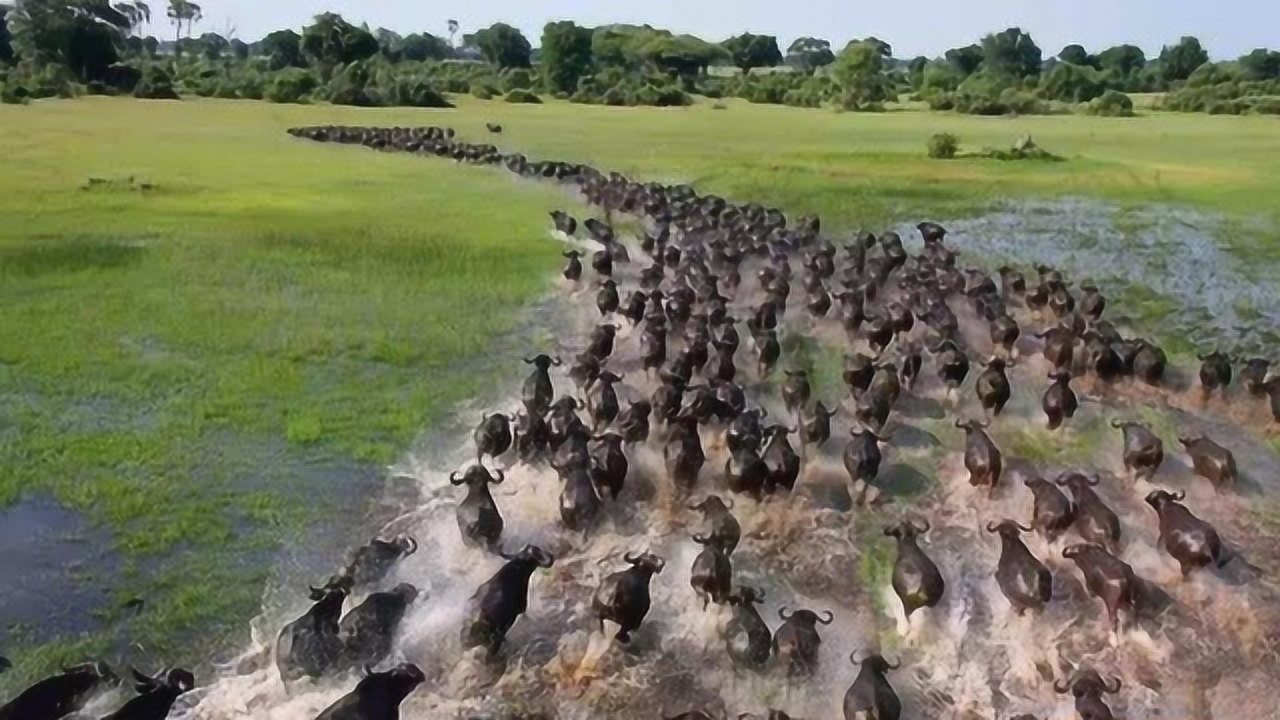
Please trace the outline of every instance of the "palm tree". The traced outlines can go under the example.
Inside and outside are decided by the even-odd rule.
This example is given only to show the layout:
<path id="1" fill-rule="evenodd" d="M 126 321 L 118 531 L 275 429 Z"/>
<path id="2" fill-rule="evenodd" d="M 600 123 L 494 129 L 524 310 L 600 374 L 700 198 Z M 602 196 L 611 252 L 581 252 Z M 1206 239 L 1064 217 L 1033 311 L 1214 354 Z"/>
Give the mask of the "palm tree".
<path id="1" fill-rule="evenodd" d="M 201 6 L 193 2 L 187 1 L 185 4 L 187 8 L 187 24 L 188 22 L 187 36 L 191 38 L 192 32 L 192 26 L 194 22 L 201 21 L 203 18 Z"/>
<path id="2" fill-rule="evenodd" d="M 171 23 L 175 25 L 175 54 L 180 54 L 180 45 L 182 24 L 186 17 L 188 0 L 169 0 L 169 5 L 166 13 Z"/>
<path id="3" fill-rule="evenodd" d="M 113 7 L 128 21 L 128 32 L 131 36 L 143 23 L 149 23 L 151 19 L 151 11 L 148 4 L 139 0 L 134 2 L 122 2 L 118 3 Z"/>
<path id="4" fill-rule="evenodd" d="M 449 35 L 449 43 L 450 47 L 454 47 L 454 38 L 460 27 L 458 22 L 454 19 L 448 19 L 447 24 Z"/>

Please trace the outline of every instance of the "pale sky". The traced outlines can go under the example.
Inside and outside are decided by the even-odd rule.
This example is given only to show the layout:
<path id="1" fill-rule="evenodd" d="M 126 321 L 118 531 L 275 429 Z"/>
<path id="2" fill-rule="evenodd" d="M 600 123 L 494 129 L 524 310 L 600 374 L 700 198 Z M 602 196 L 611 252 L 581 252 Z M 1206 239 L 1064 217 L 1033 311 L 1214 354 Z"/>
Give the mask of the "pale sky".
<path id="1" fill-rule="evenodd" d="M 301 28 L 315 13 L 337 11 L 352 22 L 386 27 L 402 34 L 424 31 L 444 37 L 447 18 L 457 19 L 466 33 L 500 20 L 519 27 L 536 47 L 544 23 L 567 18 L 591 26 L 616 22 L 644 23 L 717 41 L 743 31 L 777 35 L 783 50 L 797 36 L 812 35 L 828 39 L 838 49 L 850 38 L 874 35 L 891 43 L 896 57 L 935 56 L 949 48 L 977 41 L 984 33 L 1017 25 L 1031 33 L 1048 58 L 1070 42 L 1079 42 L 1092 52 L 1124 42 L 1141 46 L 1150 57 L 1182 35 L 1195 34 L 1215 59 L 1232 59 L 1257 47 L 1280 48 L 1280 0 L 877 0 L 646 0 L 637 3 L 612 0 L 473 0 L 451 4 L 417 0 L 201 0 L 205 18 L 194 30 L 225 33 L 230 24 L 238 37 L 249 42 L 282 27 Z M 151 0 L 154 13 L 151 33 L 165 39 L 174 35 L 163 12 L 168 0 Z"/>

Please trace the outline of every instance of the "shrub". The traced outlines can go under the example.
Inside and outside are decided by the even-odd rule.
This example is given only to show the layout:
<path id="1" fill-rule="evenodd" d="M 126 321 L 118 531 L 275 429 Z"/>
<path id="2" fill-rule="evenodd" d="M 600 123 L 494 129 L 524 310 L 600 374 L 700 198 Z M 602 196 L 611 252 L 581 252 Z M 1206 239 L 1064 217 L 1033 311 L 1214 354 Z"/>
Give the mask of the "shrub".
<path id="1" fill-rule="evenodd" d="M 396 77 L 382 99 L 384 103 L 398 106 L 447 108 L 454 106 L 444 98 L 425 77 L 421 76 Z"/>
<path id="2" fill-rule="evenodd" d="M 579 89 L 568 98 L 571 103 L 586 104 L 599 104 L 602 100 L 589 89 Z"/>
<path id="3" fill-rule="evenodd" d="M 214 96 L 223 99 L 237 99 L 240 97 L 238 89 L 231 79 L 227 78 L 220 82 L 215 89 Z"/>
<path id="4" fill-rule="evenodd" d="M 1255 100 L 1251 107 L 1251 112 L 1262 114 L 1280 115 L 1280 97 L 1266 97 Z"/>
<path id="5" fill-rule="evenodd" d="M 319 80 L 308 70 L 297 68 L 288 68 L 277 73 L 267 89 L 265 98 L 272 102 L 283 103 L 304 103 L 309 102 L 311 94 L 319 87 Z"/>
<path id="6" fill-rule="evenodd" d="M 150 65 L 142 73 L 142 77 L 134 87 L 133 94 L 135 98 L 150 99 L 179 99 L 173 87 L 170 75 L 163 69 L 155 65 Z"/>
<path id="7" fill-rule="evenodd" d="M 515 90 L 531 90 L 534 85 L 534 78 L 532 73 L 529 69 L 519 68 L 510 68 L 502 73 L 502 87 L 504 91 L 509 92 Z"/>
<path id="8" fill-rule="evenodd" d="M 543 101 L 535 94 L 527 90 L 516 89 L 507 93 L 504 100 L 509 103 L 528 104 L 539 104 Z"/>
<path id="9" fill-rule="evenodd" d="M 609 88 L 601 97 L 602 104 L 610 106 L 623 106 L 627 105 L 629 100 L 627 92 L 620 86 Z"/>
<path id="10" fill-rule="evenodd" d="M 948 133 L 938 133 L 931 136 L 927 144 L 928 153 L 928 157 L 936 159 L 954 159 L 958 150 L 958 139 L 955 135 Z"/>
<path id="11" fill-rule="evenodd" d="M 242 77 L 239 84 L 239 93 L 240 97 L 247 99 L 259 100 L 263 99 L 265 92 L 264 82 L 261 76 L 256 73 L 250 73 Z"/>
<path id="12" fill-rule="evenodd" d="M 1133 102 L 1129 96 L 1116 90 L 1107 90 L 1103 95 L 1090 101 L 1086 106 L 1086 114 L 1107 117 L 1133 117 Z"/>
<path id="13" fill-rule="evenodd" d="M 491 100 L 494 96 L 498 94 L 498 90 L 483 82 L 473 81 L 470 85 L 470 94 L 478 99 L 487 100 Z"/>

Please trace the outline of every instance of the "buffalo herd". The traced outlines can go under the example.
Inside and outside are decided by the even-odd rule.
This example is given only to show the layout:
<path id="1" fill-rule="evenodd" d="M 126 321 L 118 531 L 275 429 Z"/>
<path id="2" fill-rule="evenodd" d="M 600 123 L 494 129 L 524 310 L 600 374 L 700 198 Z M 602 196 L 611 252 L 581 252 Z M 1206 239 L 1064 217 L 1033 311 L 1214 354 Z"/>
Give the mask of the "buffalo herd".
<path id="1" fill-rule="evenodd" d="M 461 646 L 497 656 L 529 601 L 531 579 L 558 559 L 534 543 L 508 550 L 504 520 L 490 488 L 504 482 L 510 464 L 550 466 L 560 478 L 559 517 L 566 531 L 588 544 L 605 516 L 622 503 L 638 448 L 648 445 L 661 460 L 665 494 L 678 499 L 677 512 L 696 512 L 702 528 L 687 539 L 698 548 L 690 570 L 689 602 L 725 607 L 724 653 L 736 669 L 758 671 L 776 666 L 789 679 L 813 674 L 831 610 L 783 607 L 775 630 L 757 611 L 765 591 L 735 580 L 734 553 L 743 537 L 734 502 L 770 504 L 795 491 L 810 457 L 832 439 L 832 418 L 842 414 L 852 429 L 838 436 L 855 511 L 882 482 L 883 451 L 896 437 L 885 429 L 929 365 L 946 397 L 947 425 L 964 431 L 963 462 L 977 507 L 1003 493 L 1009 459 L 987 430 L 1007 420 L 1012 366 L 1043 364 L 1041 406 L 1046 431 L 1060 435 L 1072 421 L 1089 389 L 1122 382 L 1160 390 L 1170 386 L 1168 356 L 1152 339 L 1125 335 L 1104 317 L 1110 304 L 1096 285 L 1070 283 L 1058 269 L 1039 265 L 1030 276 L 1007 265 L 994 274 L 962 264 L 938 223 L 919 223 L 924 250 L 912 255 L 896 232 L 858 234 L 838 247 L 815 217 L 790 218 L 777 208 L 737 203 L 683 186 L 639 182 L 577 163 L 542 161 L 459 140 L 450 128 L 322 127 L 291 128 L 291 136 L 504 167 L 519 177 L 554 181 L 575 190 L 601 217 L 579 221 L 563 210 L 550 213 L 555 232 L 568 243 L 562 275 L 574 292 L 590 287 L 600 319 L 571 358 L 539 353 L 523 359 L 530 371 L 520 390 L 521 410 L 484 414 L 474 431 L 471 461 L 446 479 L 458 488 L 457 529 L 468 548 L 501 556 L 506 563 L 471 595 L 460 629 Z M 397 561 L 417 551 L 417 541 L 404 535 L 364 545 L 329 581 L 310 589 L 313 606 L 279 632 L 274 658 L 284 684 L 361 669 L 362 680 L 316 720 L 395 720 L 402 701 L 427 679 L 413 663 L 375 670 L 390 657 L 400 620 L 424 595 L 408 582 L 376 591 Z M 1119 555 L 1122 533 L 1131 532 L 1097 492 L 1100 475 L 1066 471 L 1053 479 L 1024 476 L 1035 503 L 1026 521 L 990 516 L 984 527 L 999 548 L 993 579 L 1015 613 L 1036 613 L 1055 600 L 1053 572 L 1022 540 L 1027 532 L 1051 542 L 1074 533 L 1060 553 L 1077 567 L 1082 586 L 1105 608 L 1112 632 L 1141 608 L 1145 582 Z M 610 622 L 617 643 L 629 644 L 655 608 L 649 585 L 668 563 L 647 548 L 632 548 L 590 597 L 590 611 L 602 635 Z M 933 530 L 928 517 L 901 517 L 882 528 L 897 544 L 890 582 L 906 618 L 939 605 L 947 592 L 947 572 L 920 542 Z M 1183 503 L 1187 493 L 1154 489 L 1145 496 L 1160 530 L 1154 545 L 1177 561 L 1184 575 L 1225 563 L 1220 534 Z M 119 679 L 97 664 L 73 668 L 33 686 L 0 709 L 0 720 L 61 718 Z M 848 655 L 857 671 L 842 701 L 845 719 L 892 720 L 909 716 L 891 678 L 898 665 L 871 648 Z M 829 319 L 849 338 L 841 379 L 850 393 L 846 403 L 823 404 L 812 371 L 792 359 L 785 338 Z M 1264 359 L 1239 359 L 1217 351 L 1202 355 L 1198 378 L 1203 396 L 1227 393 L 1237 364 L 1248 395 L 1231 403 L 1270 401 L 1270 412 L 1280 423 L 1280 382 Z M 195 683 L 187 671 L 173 670 L 151 678 L 135 672 L 139 696 L 109 718 L 163 720 L 175 698 Z M 1086 720 L 1112 718 L 1107 698 L 1122 687 L 1084 662 L 1053 684 Z M 1167 456 L 1157 430 L 1135 420 L 1116 421 L 1131 482 L 1152 481 Z M 1177 437 L 1192 468 L 1219 492 L 1231 492 L 1239 478 L 1232 452 L 1207 436 Z M 974 388 L 984 419 L 963 417 L 957 398 L 977 363 Z M 774 418 L 753 396 L 775 388 L 786 415 Z M 625 342 L 635 347 L 639 367 L 617 370 L 615 350 Z M 982 352 L 962 324 L 960 311 L 983 326 Z M 724 466 L 711 467 L 710 437 L 724 446 Z M 695 707 L 675 718 L 724 717 Z M 366 593 L 360 605 L 342 611 L 356 592 Z M 771 710 L 751 717 L 788 718 L 781 710 Z M 634 246 L 622 242 L 623 227 L 636 234 Z M 573 386 L 558 388 L 553 373 Z"/>

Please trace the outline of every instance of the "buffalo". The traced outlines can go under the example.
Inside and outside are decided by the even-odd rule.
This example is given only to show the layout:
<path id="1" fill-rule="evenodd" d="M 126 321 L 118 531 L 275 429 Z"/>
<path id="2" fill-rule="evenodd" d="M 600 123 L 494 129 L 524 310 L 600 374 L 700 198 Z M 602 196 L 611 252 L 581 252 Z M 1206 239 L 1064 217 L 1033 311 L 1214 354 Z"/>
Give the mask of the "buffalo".
<path id="1" fill-rule="evenodd" d="M 617 311 L 620 306 L 620 299 L 617 284 L 612 278 L 604 278 L 599 283 L 599 287 L 596 297 L 596 302 L 597 308 L 602 316 L 606 316 Z"/>
<path id="2" fill-rule="evenodd" d="M 1069 370 L 1072 366 L 1074 346 L 1074 336 L 1071 330 L 1060 326 L 1056 326 L 1036 335 L 1036 337 L 1044 340 L 1043 355 L 1054 367 L 1058 372 Z"/>
<path id="3" fill-rule="evenodd" d="M 845 367 L 841 376 L 849 388 L 852 395 L 856 398 L 868 389 L 876 373 L 875 359 L 860 352 L 845 358 Z"/>
<path id="4" fill-rule="evenodd" d="M 1135 422 L 1122 422 L 1112 419 L 1111 424 L 1113 428 L 1122 429 L 1124 436 L 1123 461 L 1126 469 L 1132 473 L 1134 477 L 1150 481 L 1164 460 L 1163 444 L 1160 438 L 1143 425 Z"/>
<path id="5" fill-rule="evenodd" d="M 617 421 L 619 431 L 626 443 L 640 443 L 647 440 L 650 432 L 650 416 L 652 412 L 652 404 L 646 400 L 639 400 L 630 404 L 627 409 L 620 414 Z"/>
<path id="6" fill-rule="evenodd" d="M 830 438 L 831 430 L 831 418 L 838 414 L 838 410 L 828 410 L 822 402 L 818 401 L 814 406 L 812 414 L 806 417 L 802 411 L 800 431 L 802 443 L 805 447 L 811 446 L 820 447 Z"/>
<path id="7" fill-rule="evenodd" d="M 555 561 L 555 557 L 536 545 L 526 545 L 520 552 L 513 554 L 500 552 L 501 556 L 508 561 L 497 573 L 479 587 L 470 599 L 469 618 L 461 631 L 461 640 L 464 648 L 485 647 L 492 654 L 496 653 L 504 642 L 506 633 L 527 608 L 529 582 L 532 575 L 539 568 L 551 568 Z"/>
<path id="8" fill-rule="evenodd" d="M 664 448 L 664 461 L 667 474 L 680 489 L 689 490 L 694 486 L 706 457 L 701 442 L 695 418 L 690 415 L 683 415 L 678 417 L 672 432 Z"/>
<path id="9" fill-rule="evenodd" d="M 565 462 L 552 461 L 552 467 L 556 470 L 563 485 L 559 498 L 560 516 L 566 528 L 583 534 L 584 539 L 597 520 L 603 508 L 603 504 L 591 474 L 592 463 L 584 448 L 582 453 Z"/>
<path id="10" fill-rule="evenodd" d="M 593 430 L 597 433 L 610 425 L 618 415 L 620 410 L 615 384 L 620 382 L 624 378 L 604 369 L 597 377 L 595 382 L 589 389 L 586 396 L 586 405 L 593 424 Z"/>
<path id="11" fill-rule="evenodd" d="M 540 354 L 530 358 L 525 358 L 524 363 L 534 365 L 534 369 L 525 381 L 522 387 L 522 400 L 527 410 L 530 415 L 544 416 L 549 410 L 554 396 L 554 389 L 549 374 L 549 368 L 553 366 L 561 366 L 560 358 L 554 358 L 545 354 Z"/>
<path id="12" fill-rule="evenodd" d="M 587 353 L 602 362 L 612 354 L 616 335 L 619 326 L 612 324 L 600 324 L 592 332 L 588 342 Z M 585 386 L 591 383 L 581 383 Z"/>
<path id="13" fill-rule="evenodd" d="M 956 421 L 955 426 L 966 431 L 966 443 L 964 463 L 969 475 L 969 482 L 973 487 L 987 485 L 989 498 L 994 496 L 1003 472 L 1003 457 L 1001 452 L 984 430 L 989 424 L 971 420 L 966 422 Z"/>
<path id="14" fill-rule="evenodd" d="M 1118 546 L 1121 533 L 1121 525 L 1118 517 L 1098 496 L 1093 490 L 1101 481 L 1096 475 L 1091 479 L 1079 473 L 1062 473 L 1055 482 L 1070 489 L 1073 498 L 1074 526 L 1077 532 L 1086 542 L 1114 549 Z"/>
<path id="15" fill-rule="evenodd" d="M 1079 406 L 1079 401 L 1069 384 L 1072 378 L 1071 374 L 1066 371 L 1058 371 L 1049 375 L 1052 382 L 1042 397 L 1042 408 L 1047 420 L 1047 429 L 1056 430 L 1067 420 L 1073 418 Z"/>
<path id="16" fill-rule="evenodd" d="M 1102 698 L 1103 693 L 1114 694 L 1121 689 L 1121 680 L 1113 676 L 1108 683 L 1093 669 L 1077 671 L 1071 679 L 1065 682 L 1059 681 L 1054 683 L 1054 690 L 1060 694 L 1066 694 L 1069 689 L 1075 700 L 1075 707 L 1082 720 L 1112 720 L 1114 716 Z"/>
<path id="17" fill-rule="evenodd" d="M 1160 490 L 1154 490 L 1144 499 L 1157 512 L 1159 519 L 1159 546 L 1179 562 L 1184 577 L 1194 570 L 1212 565 L 1217 566 L 1222 564 L 1222 544 L 1217 532 L 1211 525 L 1192 514 L 1181 502 L 1185 497 L 1185 492 L 1173 494 Z"/>
<path id="18" fill-rule="evenodd" d="M 511 422 L 516 417 L 495 413 L 483 417 L 481 421 L 474 432 L 474 437 L 477 463 L 482 462 L 483 457 L 487 455 L 494 459 L 503 454 L 510 448 L 512 443 Z"/>
<path id="19" fill-rule="evenodd" d="M 1202 354 L 1198 356 L 1202 363 L 1199 372 L 1199 379 L 1203 396 L 1207 400 L 1215 390 L 1221 389 L 1224 396 L 1232 380 L 1232 358 L 1228 355 L 1219 351 L 1215 351 L 1209 354 Z"/>
<path id="20" fill-rule="evenodd" d="M 513 442 L 518 456 L 522 462 L 531 463 L 538 459 L 548 448 L 550 441 L 550 432 L 543 416 L 522 411 L 518 413 L 513 430 Z"/>
<path id="21" fill-rule="evenodd" d="M 732 608 L 732 615 L 723 632 L 727 651 L 735 666 L 756 670 L 762 670 L 770 659 L 772 644 L 772 633 L 757 611 L 754 606 L 763 602 L 765 595 L 763 591 L 747 586 L 741 586 L 736 593 L 729 596 L 728 601 Z"/>
<path id="22" fill-rule="evenodd" d="M 576 219 L 564 212 L 559 210 L 549 212 L 557 231 L 561 232 L 568 236 L 573 236 L 577 228 L 577 223 Z"/>
<path id="23" fill-rule="evenodd" d="M 364 676 L 353 691 L 330 706 L 319 715 L 315 720 L 400 720 L 399 706 L 407 696 L 425 681 L 425 676 L 415 664 L 403 663 L 386 672 L 374 673 L 371 668 L 366 667 Z"/>
<path id="24" fill-rule="evenodd" d="M 936 357 L 937 371 L 939 378 L 946 387 L 949 396 L 955 393 L 968 375 L 970 364 L 968 357 L 955 341 L 948 339 L 930 349 Z"/>
<path id="25" fill-rule="evenodd" d="M 892 573 L 892 586 L 902 603 L 905 616 L 909 618 L 916 610 L 926 607 L 931 608 L 936 606 L 945 592 L 945 582 L 936 565 L 918 546 L 917 537 L 928 532 L 931 526 L 925 520 L 921 525 L 907 519 L 895 526 L 885 527 L 883 531 L 885 535 L 895 537 L 897 541 L 897 554 Z"/>
<path id="26" fill-rule="evenodd" d="M 728 488 L 734 493 L 748 495 L 760 501 L 769 473 L 769 469 L 756 449 L 758 442 L 751 445 L 742 445 L 732 452 L 725 462 L 725 475 Z"/>
<path id="27" fill-rule="evenodd" d="M 1005 360 L 993 356 L 985 365 L 986 369 L 978 377 L 975 388 L 976 392 L 984 410 L 989 416 L 999 416 L 1011 396 L 1011 387 L 1005 372 L 1007 364 Z"/>
<path id="28" fill-rule="evenodd" d="M 800 471 L 800 459 L 789 442 L 787 436 L 792 430 L 780 424 L 774 424 L 765 429 L 765 446 L 761 457 L 768 470 L 765 492 L 773 493 L 782 488 L 789 492 L 794 489 Z"/>
<path id="29" fill-rule="evenodd" d="M 1052 594 L 1052 576 L 1048 568 L 1031 553 L 1018 536 L 1021 531 L 1031 531 L 1033 527 L 1023 526 L 1011 519 L 987 524 L 986 529 L 989 533 L 999 534 L 1001 539 L 1001 554 L 997 565 L 996 582 L 1017 613 L 1021 616 L 1027 609 L 1038 610 L 1051 600 Z"/>
<path id="30" fill-rule="evenodd" d="M 732 579 L 732 566 L 728 554 L 717 539 L 713 536 L 694 534 L 693 541 L 704 546 L 692 564 L 690 584 L 699 598 L 703 601 L 703 610 L 712 602 L 719 605 L 727 602 L 731 591 Z"/>
<path id="31" fill-rule="evenodd" d="M 1066 547 L 1062 552 L 1064 558 L 1073 560 L 1084 576 L 1086 587 L 1090 593 L 1104 602 L 1113 632 L 1119 632 L 1119 613 L 1122 608 L 1131 613 L 1137 609 L 1139 598 L 1138 579 L 1131 567 L 1098 545 L 1086 544 L 1077 544 Z"/>
<path id="32" fill-rule="evenodd" d="M 476 463 L 463 473 L 453 472 L 449 478 L 452 485 L 459 486 L 465 485 L 468 490 L 465 499 L 457 506 L 456 517 L 461 536 L 465 543 L 472 546 L 490 548 L 496 547 L 500 539 L 504 526 L 504 522 L 489 489 L 489 485 L 500 485 L 506 478 L 501 470 L 495 471 L 496 477 L 483 466 Z"/>
<path id="33" fill-rule="evenodd" d="M 562 276 L 569 282 L 576 282 L 580 280 L 583 272 L 583 267 L 580 259 L 582 254 L 576 250 L 570 250 L 561 254 L 567 259 L 567 261 L 562 271 Z"/>
<path id="34" fill-rule="evenodd" d="M 106 664 L 99 662 L 63 668 L 62 672 L 35 683 L 0 708 L 0 720 L 57 720 L 80 710 L 93 695 L 119 685 L 119 679 Z"/>
<path id="35" fill-rule="evenodd" d="M 1240 378 L 1246 389 L 1250 394 L 1256 397 L 1265 397 L 1267 393 L 1267 378 L 1270 368 L 1270 361 L 1262 358 L 1247 359 L 1244 367 L 1240 373 Z"/>
<path id="36" fill-rule="evenodd" d="M 1147 341 L 1138 339 L 1139 347 L 1133 357 L 1132 367 L 1134 376 L 1148 385 L 1156 386 L 1160 384 L 1168 363 L 1167 356 L 1162 349 Z"/>
<path id="37" fill-rule="evenodd" d="M 870 429 L 858 430 L 854 428 L 850 430 L 851 437 L 843 452 L 843 463 L 851 481 L 851 485 L 855 490 L 861 485 L 855 504 L 860 506 L 865 503 L 867 491 L 878 474 L 882 460 L 881 443 L 887 443 L 891 437 L 882 437 Z"/>
<path id="38" fill-rule="evenodd" d="M 339 625 L 346 661 L 350 666 L 377 665 L 390 654 L 394 635 L 407 609 L 419 597 L 419 591 L 413 584 L 401 583 L 390 591 L 373 593 L 344 616 Z"/>
<path id="39" fill-rule="evenodd" d="M 1179 441 L 1184 447 L 1191 458 L 1195 472 L 1209 481 L 1217 491 L 1234 486 L 1238 478 L 1235 456 L 1227 449 L 1205 436 L 1198 437 L 1179 437 Z"/>
<path id="40" fill-rule="evenodd" d="M 855 651 L 850 654 L 850 662 L 861 667 L 859 673 L 845 695 L 843 701 L 843 712 L 845 720 L 899 720 L 901 713 L 901 702 L 886 676 L 888 671 L 897 669 L 901 664 L 890 664 L 879 654 L 872 653 L 859 662 Z"/>
<path id="41" fill-rule="evenodd" d="M 285 626 L 279 633 L 275 650 L 275 660 L 281 676 L 286 683 L 305 677 L 318 677 L 337 666 L 343 655 L 344 647 L 339 625 L 342 607 L 351 589 L 349 578 L 340 577 L 320 588 L 310 587 L 310 599 L 315 603 L 304 615 Z"/>
<path id="42" fill-rule="evenodd" d="M 1106 306 L 1106 299 L 1092 282 L 1086 281 L 1080 284 L 1080 289 L 1084 291 L 1084 295 L 1080 302 L 1080 310 L 1083 315 L 1092 321 L 1096 322 L 1100 320 Z"/>
<path id="43" fill-rule="evenodd" d="M 397 560 L 413 554 L 418 548 L 417 542 L 411 535 L 401 534 L 390 540 L 373 539 L 366 545 L 353 552 L 347 565 L 341 574 L 349 579 L 353 585 L 358 586 L 376 583 L 384 577 Z"/>
<path id="44" fill-rule="evenodd" d="M 772 653 L 779 662 L 785 665 L 788 677 L 809 676 L 817 666 L 821 638 L 817 630 L 817 624 L 830 625 L 834 619 L 834 614 L 828 611 L 821 615 L 806 609 L 797 610 L 788 616 L 786 605 L 778 610 L 779 617 L 784 623 L 775 631 L 772 641 Z"/>
<path id="45" fill-rule="evenodd" d="M 622 447 L 625 440 L 621 435 L 614 433 L 603 434 L 595 437 L 596 444 L 592 451 L 590 474 L 601 496 L 608 490 L 610 498 L 616 500 L 623 488 L 629 468 L 629 464 Z"/>
<path id="46" fill-rule="evenodd" d="M 1052 483 L 1036 476 L 1024 478 L 1024 485 L 1032 491 L 1034 500 L 1032 526 L 1050 542 L 1054 541 L 1074 523 L 1075 517 L 1073 505 L 1066 495 Z"/>
<path id="47" fill-rule="evenodd" d="M 662 572 L 666 562 L 661 558 L 648 552 L 637 555 L 628 552 L 623 559 L 632 566 L 625 570 L 607 575 L 593 597 L 592 608 L 599 621 L 602 635 L 604 631 L 604 622 L 608 620 L 620 626 L 615 638 L 622 643 L 629 643 L 631 635 L 640 625 L 651 607 L 649 584 L 653 575 Z"/>
<path id="48" fill-rule="evenodd" d="M 106 716 L 101 720 L 165 720 L 178 697 L 193 689 L 195 685 L 194 675 L 188 670 L 177 668 L 162 672 L 151 678 L 130 667 L 138 697 L 133 698 L 118 710 Z"/>

